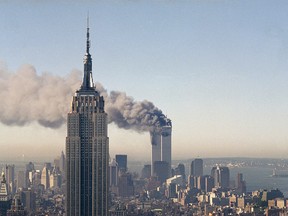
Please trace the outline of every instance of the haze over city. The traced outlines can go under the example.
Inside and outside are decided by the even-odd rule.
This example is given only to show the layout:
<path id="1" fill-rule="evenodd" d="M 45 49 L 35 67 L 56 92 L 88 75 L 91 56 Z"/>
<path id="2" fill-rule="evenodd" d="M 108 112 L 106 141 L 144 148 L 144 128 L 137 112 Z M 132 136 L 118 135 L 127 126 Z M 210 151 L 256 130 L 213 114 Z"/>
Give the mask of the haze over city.
<path id="1" fill-rule="evenodd" d="M 65 121 L 71 102 L 72 95 L 80 85 L 82 74 L 87 11 L 89 10 L 90 22 L 91 52 L 93 60 L 93 77 L 97 87 L 103 86 L 108 92 L 117 91 L 121 97 L 135 103 L 147 100 L 151 102 L 173 121 L 172 146 L 172 159 L 200 157 L 286 157 L 288 150 L 288 84 L 288 54 L 287 1 L 247 1 L 242 1 L 131 1 L 87 2 L 83 4 L 78 2 L 66 3 L 26 1 L 0 2 L 0 44 L 0 97 L 1 101 L 0 116 L 1 126 L 0 157 L 4 159 L 52 158 L 64 149 L 66 133 Z M 139 128 L 121 129 L 112 122 L 109 126 L 110 154 L 121 153 L 127 154 L 130 160 L 139 159 L 150 160 L 150 138 L 147 132 L 139 132 Z"/>

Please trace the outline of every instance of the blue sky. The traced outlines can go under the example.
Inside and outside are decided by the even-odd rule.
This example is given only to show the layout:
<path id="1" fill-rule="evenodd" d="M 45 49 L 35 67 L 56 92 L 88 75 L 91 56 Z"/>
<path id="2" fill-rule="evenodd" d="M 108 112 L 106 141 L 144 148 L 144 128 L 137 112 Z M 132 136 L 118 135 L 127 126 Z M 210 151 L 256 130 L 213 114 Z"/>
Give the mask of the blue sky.
<path id="1" fill-rule="evenodd" d="M 173 120 L 173 158 L 214 157 L 226 156 L 271 157 L 286 157 L 288 150 L 288 72 L 288 13 L 288 1 L 248 0 L 216 1 L 208 0 L 194 1 L 98 1 L 68 2 L 48 1 L 0 1 L 0 61 L 13 73 L 25 64 L 32 64 L 39 74 L 47 72 L 60 76 L 65 76 L 74 69 L 83 70 L 82 59 L 85 51 L 86 17 L 89 10 L 90 20 L 94 81 L 101 82 L 108 91 L 114 90 L 123 91 L 140 101 L 146 99 L 151 101 Z M 44 157 L 54 156 L 64 148 L 66 132 L 65 126 L 57 130 L 47 129 L 33 123 L 22 127 L 1 125 L 1 147 L 9 153 L 15 147 L 22 152 L 15 152 L 14 157 L 25 154 L 28 158 L 41 151 Z M 111 158 L 117 153 L 126 153 L 131 159 L 141 155 L 141 159 L 150 159 L 149 135 L 123 130 L 109 124 Z"/>

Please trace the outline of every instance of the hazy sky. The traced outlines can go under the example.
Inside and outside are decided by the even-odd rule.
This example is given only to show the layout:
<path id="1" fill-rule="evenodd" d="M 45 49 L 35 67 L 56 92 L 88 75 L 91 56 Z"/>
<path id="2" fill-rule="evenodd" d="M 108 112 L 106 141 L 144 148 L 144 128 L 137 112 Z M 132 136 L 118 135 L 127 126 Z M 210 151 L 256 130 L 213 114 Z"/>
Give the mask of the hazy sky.
<path id="1" fill-rule="evenodd" d="M 38 76 L 48 73 L 52 76 L 65 77 L 73 70 L 83 70 L 83 57 L 85 53 L 86 21 L 87 11 L 90 15 L 90 35 L 92 43 L 91 52 L 93 60 L 93 80 L 99 82 L 109 91 L 115 90 L 124 92 L 138 101 L 147 100 L 151 101 L 172 119 L 173 126 L 172 159 L 203 157 L 237 156 L 258 157 L 287 157 L 288 149 L 288 0 L 251 0 L 139 1 L 68 1 L 60 3 L 56 1 L 30 1 L 0 1 L 0 70 L 15 74 L 26 64 L 34 65 Z M 53 158 L 65 148 L 66 126 L 56 129 L 42 127 L 36 122 L 20 126 L 8 126 L 1 123 L 0 158 L 12 157 L 19 160 L 25 154 L 25 159 L 34 157 Z M 119 129 L 110 123 L 109 130 L 111 158 L 117 153 L 128 154 L 129 159 L 149 159 L 151 151 L 149 134 Z M 25 81 L 10 88 L 25 89 L 29 83 Z M 17 112 L 21 112 L 22 104 L 15 99 L 13 109 L 17 108 Z M 29 101 L 32 108 L 34 101 Z M 2 101 L 0 106 L 6 106 Z M 72 95 L 67 98 L 70 102 Z"/>

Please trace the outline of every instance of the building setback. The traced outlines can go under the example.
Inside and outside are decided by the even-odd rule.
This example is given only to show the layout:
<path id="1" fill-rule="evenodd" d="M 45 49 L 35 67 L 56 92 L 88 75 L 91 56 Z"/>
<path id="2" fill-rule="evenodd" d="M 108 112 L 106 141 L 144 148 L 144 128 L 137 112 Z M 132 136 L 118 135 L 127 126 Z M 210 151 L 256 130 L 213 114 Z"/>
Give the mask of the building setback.
<path id="1" fill-rule="evenodd" d="M 108 215 L 108 189 L 109 185 L 108 181 L 109 151 L 109 139 L 107 135 L 107 115 L 104 110 L 104 98 L 97 92 L 93 83 L 92 74 L 92 59 L 89 50 L 90 46 L 89 35 L 89 27 L 87 27 L 87 36 L 86 53 L 84 57 L 84 73 L 83 82 L 79 90 L 77 90 L 72 100 L 72 108 L 68 115 L 67 126 L 66 149 L 66 178 L 67 182 L 66 199 L 66 216 L 78 216 L 82 215 L 97 216 L 99 215 L 104 216 Z"/>

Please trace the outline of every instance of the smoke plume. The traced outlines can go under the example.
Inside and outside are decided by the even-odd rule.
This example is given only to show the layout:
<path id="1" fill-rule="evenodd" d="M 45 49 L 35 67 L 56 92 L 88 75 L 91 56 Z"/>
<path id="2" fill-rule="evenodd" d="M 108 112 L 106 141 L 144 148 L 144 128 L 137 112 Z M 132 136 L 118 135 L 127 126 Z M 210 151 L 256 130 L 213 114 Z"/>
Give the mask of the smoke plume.
<path id="1" fill-rule="evenodd" d="M 6 67 L 0 64 L 0 99 L 1 103 L 0 110 L 0 122 L 7 125 L 15 125 L 22 126 L 33 122 L 37 122 L 44 127 L 57 128 L 65 123 L 72 99 L 72 97 L 76 90 L 80 88 L 82 73 L 79 71 L 74 71 L 64 77 L 53 75 L 48 73 L 44 73 L 38 76 L 34 67 L 30 65 L 26 65 L 22 67 L 15 73 L 8 72 Z M 136 101 L 131 97 L 126 95 L 124 92 L 112 91 L 109 94 L 100 83 L 96 83 L 96 88 L 105 99 L 105 109 L 108 115 L 109 123 L 114 122 L 119 128 L 128 129 L 132 129 L 139 132 L 144 131 L 149 131 L 153 126 L 160 125 L 166 125 L 169 121 L 162 112 L 151 102 L 146 100 L 142 101 Z"/>

